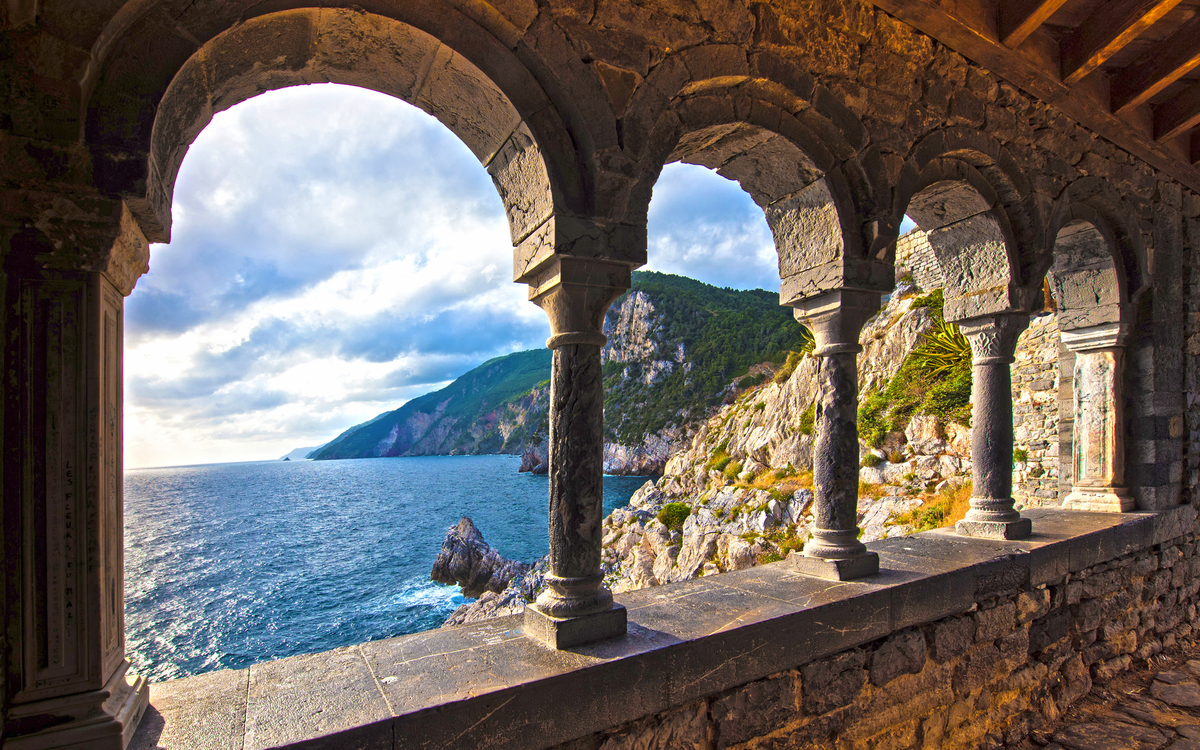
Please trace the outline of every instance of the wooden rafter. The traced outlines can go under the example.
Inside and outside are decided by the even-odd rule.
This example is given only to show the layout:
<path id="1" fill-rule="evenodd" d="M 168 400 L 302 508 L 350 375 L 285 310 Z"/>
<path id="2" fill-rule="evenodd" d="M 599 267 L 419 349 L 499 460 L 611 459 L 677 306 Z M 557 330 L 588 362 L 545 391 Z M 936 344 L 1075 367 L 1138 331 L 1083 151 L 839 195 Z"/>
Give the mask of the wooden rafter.
<path id="1" fill-rule="evenodd" d="M 1122 114 L 1147 101 L 1187 73 L 1200 65 L 1200 13 L 1186 23 L 1168 39 L 1149 50 L 1137 61 L 1112 78 L 1111 85 L 1112 110 Z"/>
<path id="2" fill-rule="evenodd" d="M 1178 4 L 1181 0 L 1110 0 L 1089 17 L 1082 25 L 1061 42 L 1062 80 L 1069 85 L 1077 83 L 1136 38 Z"/>
<path id="3" fill-rule="evenodd" d="M 1193 131 L 1190 137 L 1189 150 L 1190 155 L 1189 160 L 1193 165 L 1200 163 L 1200 132 Z"/>
<path id="4" fill-rule="evenodd" d="M 1154 113 L 1154 138 L 1160 142 L 1175 138 L 1200 123 L 1200 86 L 1193 86 L 1186 89 L 1178 95 L 1156 107 Z"/>
<path id="5" fill-rule="evenodd" d="M 1015 2 L 999 3 L 999 28 L 1002 42 L 1005 46 L 1015 49 L 1039 27 L 1047 21 L 1068 0 L 1016 0 Z"/>

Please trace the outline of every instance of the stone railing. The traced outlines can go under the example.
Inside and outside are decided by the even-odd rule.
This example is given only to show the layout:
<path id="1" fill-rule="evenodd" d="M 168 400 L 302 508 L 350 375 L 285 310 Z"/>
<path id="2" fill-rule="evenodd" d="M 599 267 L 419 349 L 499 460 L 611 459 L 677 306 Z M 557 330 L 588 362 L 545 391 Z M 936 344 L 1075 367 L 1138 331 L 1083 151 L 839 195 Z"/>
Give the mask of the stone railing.
<path id="1" fill-rule="evenodd" d="M 832 737 L 854 746 L 963 748 L 1019 739 L 1087 693 L 1093 677 L 1108 677 L 1190 633 L 1200 584 L 1195 509 L 1183 506 L 1156 513 L 1095 513 L 1044 508 L 1027 511 L 1036 533 L 1022 541 L 993 541 L 936 531 L 871 543 L 882 571 L 865 582 L 837 582 L 799 575 L 789 561 L 621 595 L 631 623 L 626 636 L 558 652 L 522 635 L 520 616 L 443 629 L 154 685 L 150 707 L 132 747 L 452 748 L 536 748 L 731 747 L 767 737 L 789 747 L 832 746 Z"/>

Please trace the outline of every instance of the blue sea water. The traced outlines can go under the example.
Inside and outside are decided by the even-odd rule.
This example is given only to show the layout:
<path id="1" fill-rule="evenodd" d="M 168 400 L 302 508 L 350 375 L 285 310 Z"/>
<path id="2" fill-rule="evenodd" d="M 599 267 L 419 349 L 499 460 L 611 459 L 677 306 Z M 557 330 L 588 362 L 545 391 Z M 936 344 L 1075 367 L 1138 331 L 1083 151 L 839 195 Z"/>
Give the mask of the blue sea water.
<path id="1" fill-rule="evenodd" d="M 159 681 L 410 633 L 436 627 L 464 600 L 458 588 L 429 582 L 429 572 L 448 527 L 469 515 L 492 546 L 507 557 L 531 562 L 547 552 L 547 477 L 518 473 L 519 459 L 511 456 L 461 456 L 319 461 L 270 461 L 131 470 L 125 473 L 125 585 L 127 652 L 137 672 Z M 625 504 L 646 478 L 605 477 L 605 513 Z"/>

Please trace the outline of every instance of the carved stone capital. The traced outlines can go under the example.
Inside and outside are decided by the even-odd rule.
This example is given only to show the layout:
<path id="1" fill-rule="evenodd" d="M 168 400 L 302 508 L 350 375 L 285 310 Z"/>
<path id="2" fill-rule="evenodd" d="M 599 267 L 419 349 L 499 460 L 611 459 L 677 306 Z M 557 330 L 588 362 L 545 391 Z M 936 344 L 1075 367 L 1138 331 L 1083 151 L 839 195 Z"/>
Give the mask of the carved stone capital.
<path id="1" fill-rule="evenodd" d="M 1064 345 L 1072 352 L 1084 352 L 1117 348 L 1124 348 L 1127 343 L 1129 324 L 1121 322 L 1111 322 L 1088 327 L 1061 331 L 1061 339 Z"/>
<path id="2" fill-rule="evenodd" d="M 814 355 L 821 356 L 843 353 L 857 353 L 863 350 L 858 340 L 862 327 L 880 308 L 881 294 L 873 291 L 852 289 L 839 289 L 793 303 L 795 318 L 809 328 L 813 333 L 815 340 Z"/>
<path id="3" fill-rule="evenodd" d="M 1014 360 L 1016 344 L 1020 335 L 1028 325 L 1029 315 L 1024 313 L 1012 313 L 1007 314 L 979 317 L 959 321 L 960 330 L 970 343 L 973 354 L 973 364 L 978 365 L 1001 364 L 1011 364 Z"/>
<path id="4" fill-rule="evenodd" d="M 149 251 L 147 239 L 125 203 L 123 201 L 118 235 L 114 239 L 111 249 L 92 270 L 103 272 L 124 296 L 128 296 L 132 291 L 138 279 L 149 270 Z"/>
<path id="5" fill-rule="evenodd" d="M 613 301 L 627 290 L 631 283 L 631 268 L 626 264 L 569 257 L 554 258 L 530 285 L 529 300 L 543 308 L 549 318 L 552 334 L 546 345 L 551 349 L 570 344 L 588 344 L 602 347 L 606 340 L 602 332 L 606 312 Z"/>

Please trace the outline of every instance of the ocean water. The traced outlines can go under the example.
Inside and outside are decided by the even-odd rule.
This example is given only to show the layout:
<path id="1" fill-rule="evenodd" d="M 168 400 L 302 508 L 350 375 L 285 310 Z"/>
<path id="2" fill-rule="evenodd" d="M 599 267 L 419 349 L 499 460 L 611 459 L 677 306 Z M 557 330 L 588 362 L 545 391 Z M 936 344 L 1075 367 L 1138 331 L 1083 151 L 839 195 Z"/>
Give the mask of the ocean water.
<path id="1" fill-rule="evenodd" d="M 465 515 L 471 517 L 490 545 L 506 556 L 530 562 L 547 553 L 547 477 L 518 473 L 519 458 L 509 456 L 391 458 L 333 461 L 271 461 L 132 470 L 125 474 L 125 588 L 127 652 L 137 672 L 159 681 L 405 634 L 437 627 L 464 599 L 459 588 L 429 582 L 429 572 L 448 527 Z M 605 513 L 625 504 L 646 478 L 605 477 Z"/>

